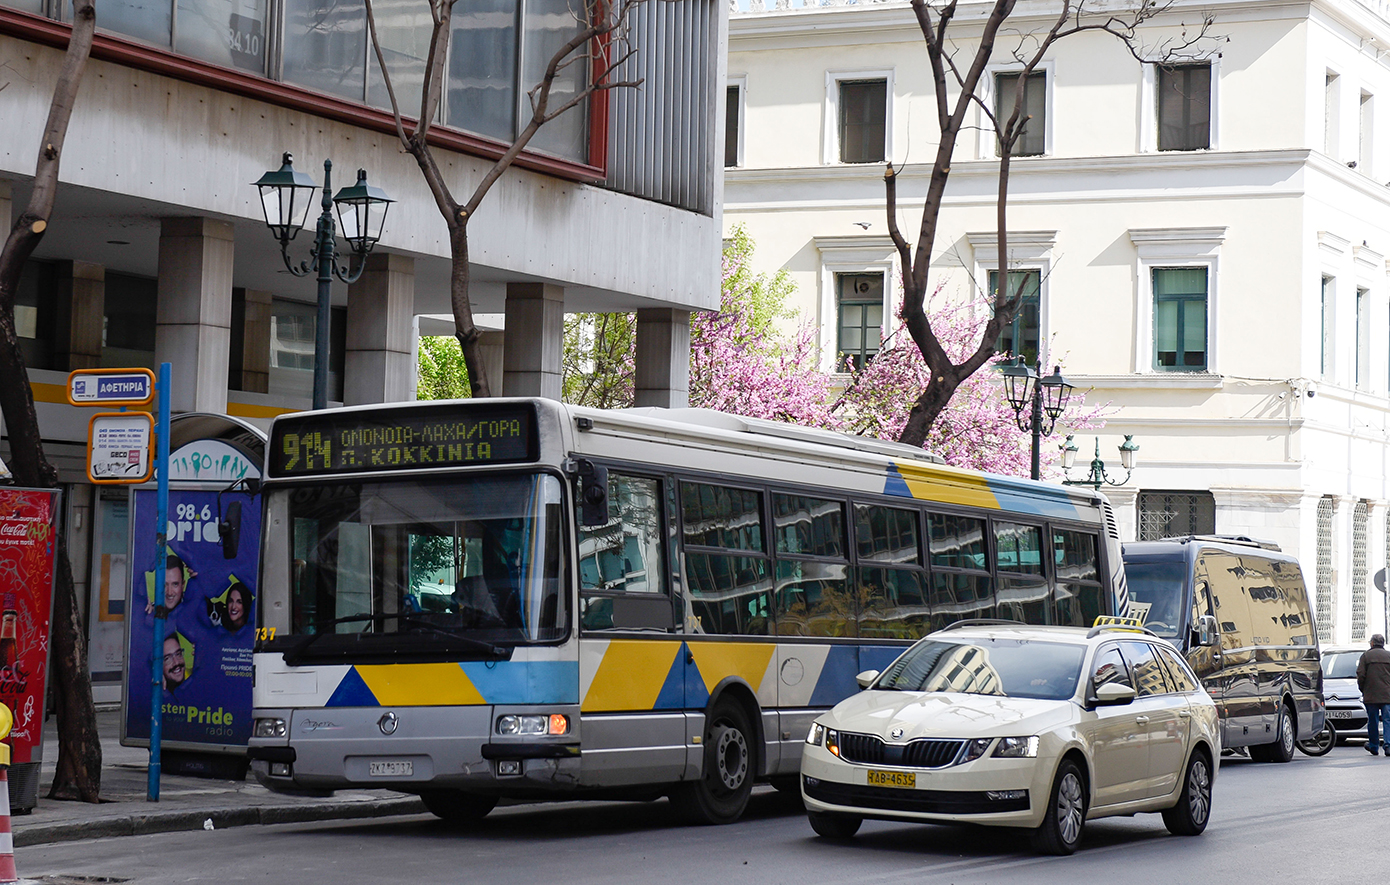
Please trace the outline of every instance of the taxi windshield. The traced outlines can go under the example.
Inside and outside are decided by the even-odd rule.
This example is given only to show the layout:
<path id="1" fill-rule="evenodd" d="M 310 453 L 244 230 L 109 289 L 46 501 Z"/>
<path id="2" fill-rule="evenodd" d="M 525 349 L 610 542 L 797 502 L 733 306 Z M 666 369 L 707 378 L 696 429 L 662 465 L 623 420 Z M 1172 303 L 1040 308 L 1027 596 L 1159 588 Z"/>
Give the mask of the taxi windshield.
<path id="1" fill-rule="evenodd" d="M 880 690 L 965 693 L 1006 697 L 1060 700 L 1071 698 L 1077 689 L 1085 648 L 1075 644 L 1015 639 L 985 639 L 973 641 L 948 641 L 924 639 L 909 649 L 886 670 L 874 687 Z"/>

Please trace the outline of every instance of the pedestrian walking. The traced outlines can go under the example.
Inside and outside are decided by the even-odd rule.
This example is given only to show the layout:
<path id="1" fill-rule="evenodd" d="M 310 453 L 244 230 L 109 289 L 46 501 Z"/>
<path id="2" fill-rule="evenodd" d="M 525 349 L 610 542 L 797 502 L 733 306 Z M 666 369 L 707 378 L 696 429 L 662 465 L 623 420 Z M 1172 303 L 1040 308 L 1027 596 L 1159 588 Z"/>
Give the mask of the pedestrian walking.
<path id="1" fill-rule="evenodd" d="M 1390 757 L 1390 650 L 1385 649 L 1386 641 L 1384 634 L 1375 634 L 1370 639 L 1370 647 L 1361 657 L 1357 666 L 1357 680 L 1368 717 L 1366 750 L 1373 755 L 1378 755 L 1380 747 L 1384 748 L 1386 757 Z"/>

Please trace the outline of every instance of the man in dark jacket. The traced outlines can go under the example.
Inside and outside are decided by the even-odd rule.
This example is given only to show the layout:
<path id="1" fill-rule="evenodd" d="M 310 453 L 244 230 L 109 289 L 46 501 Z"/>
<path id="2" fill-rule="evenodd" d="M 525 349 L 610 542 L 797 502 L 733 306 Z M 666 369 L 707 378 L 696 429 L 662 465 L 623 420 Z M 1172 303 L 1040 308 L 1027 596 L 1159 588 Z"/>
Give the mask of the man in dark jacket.
<path id="1" fill-rule="evenodd" d="M 1390 757 L 1390 650 L 1385 649 L 1386 639 L 1382 634 L 1375 634 L 1370 639 L 1370 647 L 1360 658 L 1357 668 L 1357 680 L 1368 716 L 1366 750 L 1373 755 L 1378 755 L 1378 748 L 1384 746 L 1386 757 Z"/>

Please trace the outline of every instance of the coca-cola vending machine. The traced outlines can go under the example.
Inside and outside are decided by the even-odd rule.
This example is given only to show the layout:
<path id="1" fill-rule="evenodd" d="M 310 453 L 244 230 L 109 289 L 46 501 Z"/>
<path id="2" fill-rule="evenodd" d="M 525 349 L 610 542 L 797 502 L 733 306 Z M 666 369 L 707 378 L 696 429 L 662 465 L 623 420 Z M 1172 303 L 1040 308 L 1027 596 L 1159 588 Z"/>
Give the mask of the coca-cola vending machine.
<path id="1" fill-rule="evenodd" d="M 42 748 L 45 691 L 49 661 L 49 645 L 59 498 L 57 490 L 0 487 L 0 701 L 9 707 L 15 721 L 9 740 L 12 750 L 9 784 L 12 809 L 23 812 L 37 805 Z"/>

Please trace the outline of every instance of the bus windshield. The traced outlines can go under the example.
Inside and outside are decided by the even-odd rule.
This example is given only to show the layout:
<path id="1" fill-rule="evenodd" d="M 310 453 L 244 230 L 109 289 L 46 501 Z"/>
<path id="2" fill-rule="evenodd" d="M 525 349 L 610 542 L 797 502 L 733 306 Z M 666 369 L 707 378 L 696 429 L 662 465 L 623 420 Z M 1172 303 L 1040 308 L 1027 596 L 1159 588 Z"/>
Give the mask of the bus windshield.
<path id="1" fill-rule="evenodd" d="M 484 648 L 561 639 L 568 633 L 568 614 L 562 590 L 562 488 L 559 478 L 542 472 L 316 484 L 271 492 L 270 511 L 285 510 L 291 535 L 291 634 L 342 638 L 313 644 L 315 656 L 350 646 L 363 651 L 409 652 L 413 646 L 406 639 L 436 646 L 471 642 Z M 389 637 L 391 642 L 372 644 L 370 636 Z"/>
<path id="2" fill-rule="evenodd" d="M 1125 571 L 1131 603 L 1149 606 L 1144 626 L 1163 638 L 1172 640 L 1177 638 L 1182 628 L 1187 567 L 1183 559 L 1137 560 L 1125 559 Z"/>

